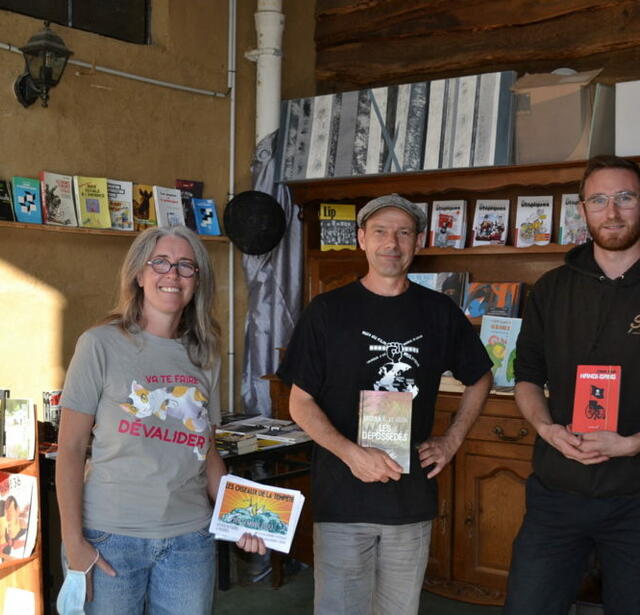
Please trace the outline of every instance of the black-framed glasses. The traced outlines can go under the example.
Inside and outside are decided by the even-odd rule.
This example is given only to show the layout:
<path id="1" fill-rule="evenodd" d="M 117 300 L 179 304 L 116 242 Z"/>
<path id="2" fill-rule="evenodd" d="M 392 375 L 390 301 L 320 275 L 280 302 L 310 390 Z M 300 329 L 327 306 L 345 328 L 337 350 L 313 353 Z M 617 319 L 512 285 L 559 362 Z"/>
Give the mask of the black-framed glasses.
<path id="1" fill-rule="evenodd" d="M 604 210 L 607 206 L 610 200 L 613 200 L 614 205 L 620 209 L 633 209 L 638 205 L 639 197 L 637 193 L 629 191 L 623 191 L 611 194 L 596 194 L 592 195 L 583 201 L 586 209 L 590 212 L 598 212 Z"/>
<path id="2" fill-rule="evenodd" d="M 161 257 L 157 257 L 147 261 L 146 264 L 150 266 L 155 273 L 162 274 L 166 274 L 170 272 L 172 268 L 175 268 L 179 276 L 185 278 L 192 278 L 200 269 L 192 262 L 188 260 L 181 260 L 175 263 L 171 263 L 167 258 Z"/>

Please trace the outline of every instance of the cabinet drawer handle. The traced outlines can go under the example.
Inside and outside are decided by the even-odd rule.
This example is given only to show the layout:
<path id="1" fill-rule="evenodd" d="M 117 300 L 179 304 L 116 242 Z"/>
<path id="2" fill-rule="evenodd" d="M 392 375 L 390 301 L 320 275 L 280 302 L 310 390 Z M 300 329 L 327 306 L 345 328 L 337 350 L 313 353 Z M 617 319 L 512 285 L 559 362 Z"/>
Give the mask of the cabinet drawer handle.
<path id="1" fill-rule="evenodd" d="M 510 442 L 515 442 L 520 440 L 527 436 L 529 432 L 527 428 L 521 428 L 516 436 L 507 436 L 501 426 L 496 426 L 493 431 L 497 435 L 500 440 Z"/>

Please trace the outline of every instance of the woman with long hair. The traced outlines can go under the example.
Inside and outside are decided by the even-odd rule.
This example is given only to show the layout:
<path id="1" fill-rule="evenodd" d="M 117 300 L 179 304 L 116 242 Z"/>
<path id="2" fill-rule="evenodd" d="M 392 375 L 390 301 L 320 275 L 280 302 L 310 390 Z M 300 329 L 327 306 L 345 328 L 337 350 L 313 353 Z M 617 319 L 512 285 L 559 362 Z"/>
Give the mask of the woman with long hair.
<path id="1" fill-rule="evenodd" d="M 207 253 L 199 238 L 185 226 L 147 229 L 134 240 L 121 268 L 118 306 L 102 322 L 81 335 L 67 373 L 63 392 L 56 479 L 63 542 L 69 573 L 59 599 L 78 603 L 83 577 L 87 600 L 83 607 L 87 614 L 125 613 L 168 613 L 211 614 L 215 578 L 215 542 L 208 530 L 216 491 L 225 467 L 213 444 L 215 425 L 220 422 L 219 382 L 220 372 L 219 344 L 220 328 L 212 312 L 215 292 L 213 271 Z M 263 542 L 245 535 L 238 544 L 247 550 L 264 552 Z M 90 461 L 84 466 L 92 434 Z"/>

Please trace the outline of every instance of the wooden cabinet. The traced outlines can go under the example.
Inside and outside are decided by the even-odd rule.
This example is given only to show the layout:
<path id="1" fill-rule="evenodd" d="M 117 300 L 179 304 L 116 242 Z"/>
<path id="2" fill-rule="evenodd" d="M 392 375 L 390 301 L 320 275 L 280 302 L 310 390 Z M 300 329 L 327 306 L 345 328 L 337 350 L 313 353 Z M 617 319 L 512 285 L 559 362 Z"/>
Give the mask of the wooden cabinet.
<path id="1" fill-rule="evenodd" d="M 530 462 L 535 433 L 518 412 L 512 396 L 492 395 L 454 460 L 439 477 L 439 510 L 433 525 L 430 559 L 424 588 L 443 595 L 473 602 L 498 605 L 502 604 L 511 554 L 511 546 L 524 514 L 524 483 L 531 470 Z M 511 203 L 509 243 L 513 240 L 516 198 L 520 195 L 554 195 L 554 240 L 557 235 L 561 194 L 577 192 L 585 161 L 552 164 L 449 170 L 378 176 L 309 180 L 289 184 L 304 221 L 305 303 L 317 294 L 350 282 L 366 272 L 368 264 L 360 251 L 320 252 L 318 211 L 321 203 L 354 203 L 358 209 L 371 198 L 394 192 L 417 202 L 430 202 L 436 199 L 467 199 L 469 232 L 477 198 L 509 198 Z M 420 250 L 410 268 L 414 271 L 468 271 L 471 281 L 523 281 L 528 289 L 545 272 L 561 264 L 569 246 L 552 245 L 519 249 L 509 245 L 468 248 L 462 250 L 430 248 Z M 437 401 L 434 434 L 444 432 L 459 404 L 459 393 L 441 393 Z"/>

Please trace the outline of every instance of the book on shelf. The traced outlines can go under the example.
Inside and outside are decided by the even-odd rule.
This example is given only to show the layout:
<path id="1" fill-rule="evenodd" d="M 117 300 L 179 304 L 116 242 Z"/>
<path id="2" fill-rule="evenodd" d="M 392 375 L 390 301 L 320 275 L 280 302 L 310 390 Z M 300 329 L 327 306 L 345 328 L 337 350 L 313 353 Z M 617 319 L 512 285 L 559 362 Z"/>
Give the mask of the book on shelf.
<path id="1" fill-rule="evenodd" d="M 34 548 L 38 531 L 38 493 L 37 478 L 31 475 L 5 472 L 0 472 L 0 561 L 25 558 L 30 556 Z"/>
<path id="2" fill-rule="evenodd" d="M 78 226 L 78 223 L 73 192 L 73 176 L 45 171 L 41 171 L 40 179 L 43 222 L 47 224 L 62 226 Z"/>
<path id="3" fill-rule="evenodd" d="M 413 282 L 445 294 L 449 296 L 458 306 L 462 307 L 464 301 L 465 291 L 468 282 L 469 272 L 449 272 L 427 273 L 418 273 L 412 272 L 408 274 L 408 279 Z"/>
<path id="4" fill-rule="evenodd" d="M 177 179 L 175 185 L 178 190 L 180 190 L 183 213 L 185 221 L 185 225 L 192 230 L 197 232 L 197 227 L 192 202 L 192 198 L 203 198 L 203 193 L 204 185 L 202 181 L 179 179 Z"/>
<path id="5" fill-rule="evenodd" d="M 134 183 L 133 188 L 133 209 L 134 231 L 143 231 L 150 227 L 157 225 L 157 217 L 155 203 L 153 196 L 153 185 Z"/>
<path id="6" fill-rule="evenodd" d="M 515 385 L 514 365 L 516 354 L 516 344 L 522 322 L 521 318 L 513 318 L 485 315 L 482 319 L 480 334 L 480 338 L 493 363 L 492 370 L 494 383 L 494 387 L 501 389 L 508 388 L 512 389 Z"/>
<path id="7" fill-rule="evenodd" d="M 115 230 L 130 231 L 134 231 L 133 198 L 133 185 L 132 181 L 107 179 L 107 189 L 111 228 Z"/>
<path id="8" fill-rule="evenodd" d="M 510 203 L 508 199 L 477 199 L 473 223 L 472 238 L 472 246 L 501 245 L 506 245 Z"/>
<path id="9" fill-rule="evenodd" d="M 300 491 L 254 482 L 228 473 L 221 478 L 209 531 L 219 540 L 237 541 L 246 531 L 263 539 L 266 547 L 286 553 L 289 551 L 305 498 Z"/>
<path id="10" fill-rule="evenodd" d="M 488 315 L 518 317 L 524 284 L 520 282 L 470 282 L 467 286 L 463 310 L 465 314 L 473 324 L 481 324 L 481 317 Z"/>
<path id="11" fill-rule="evenodd" d="M 411 425 L 412 403 L 413 397 L 411 392 L 361 390 L 360 394 L 358 435 L 357 442 L 362 447 L 373 447 L 383 450 L 402 467 L 402 473 L 410 473 L 411 445 Z"/>
<path id="12" fill-rule="evenodd" d="M 5 422 L 6 402 L 10 397 L 10 390 L 6 389 L 0 389 L 0 456 L 5 456 L 5 431 L 4 426 Z"/>
<path id="13" fill-rule="evenodd" d="M 216 204 L 214 199 L 206 198 L 193 198 L 192 203 L 196 224 L 197 232 L 202 235 L 208 235 L 217 236 L 221 235 L 221 231 L 218 218 Z"/>
<path id="14" fill-rule="evenodd" d="M 356 250 L 357 245 L 356 226 L 356 209 L 354 204 L 332 204 L 322 203 L 320 206 L 319 218 L 320 222 L 320 247 L 321 251 L 337 250 Z"/>
<path id="15" fill-rule="evenodd" d="M 35 452 L 35 440 L 36 426 L 35 409 L 31 400 L 9 398 L 5 400 L 4 425 L 5 457 L 19 459 L 33 459 Z"/>
<path id="16" fill-rule="evenodd" d="M 255 434 L 240 434 L 218 429 L 215 435 L 215 444 L 217 449 L 221 455 L 238 455 L 256 451 L 258 448 L 257 439 Z"/>
<path id="17" fill-rule="evenodd" d="M 574 244 L 578 245 L 584 243 L 591 238 L 586 222 L 581 213 L 580 208 L 580 199 L 578 194 L 562 194 L 561 199 L 560 220 L 559 225 L 558 244 L 563 245 Z"/>
<path id="18" fill-rule="evenodd" d="M 42 224 L 42 210 L 40 192 L 40 183 L 38 179 L 18 176 L 11 177 L 12 194 L 12 198 L 14 209 L 15 218 L 17 222 L 38 224 Z"/>
<path id="19" fill-rule="evenodd" d="M 10 183 L 6 180 L 0 180 L 0 221 L 14 221 L 14 217 L 11 196 L 11 188 Z"/>
<path id="20" fill-rule="evenodd" d="M 466 233 L 466 200 L 433 201 L 429 237 L 429 247 L 448 247 L 461 249 L 465 247 Z"/>
<path id="21" fill-rule="evenodd" d="M 76 204 L 76 209 L 80 226 L 90 228 L 111 229 L 111 220 L 109 208 L 107 184 L 106 178 L 79 176 L 74 174 L 73 179 Z"/>
<path id="22" fill-rule="evenodd" d="M 60 402 L 62 394 L 62 390 L 50 390 L 48 391 L 43 391 L 42 395 L 43 403 L 42 409 L 43 415 L 43 421 L 46 423 L 50 423 L 53 427 L 57 429 L 59 425 L 61 412 L 62 408 Z"/>
<path id="23" fill-rule="evenodd" d="M 180 192 L 177 188 L 169 188 L 153 185 L 153 195 L 156 207 L 158 226 L 164 227 L 168 227 L 180 225 L 185 225 L 185 221 L 182 206 L 182 200 Z"/>
<path id="24" fill-rule="evenodd" d="M 617 432 L 619 399 L 621 384 L 621 365 L 577 365 L 572 420 L 572 432 L 577 433 L 588 433 L 601 430 Z"/>
<path id="25" fill-rule="evenodd" d="M 519 196 L 517 200 L 516 215 L 516 226 L 515 231 L 516 235 L 514 245 L 517 247 L 526 247 L 534 245 L 544 246 L 550 243 L 552 230 L 553 216 L 553 196 Z"/>

